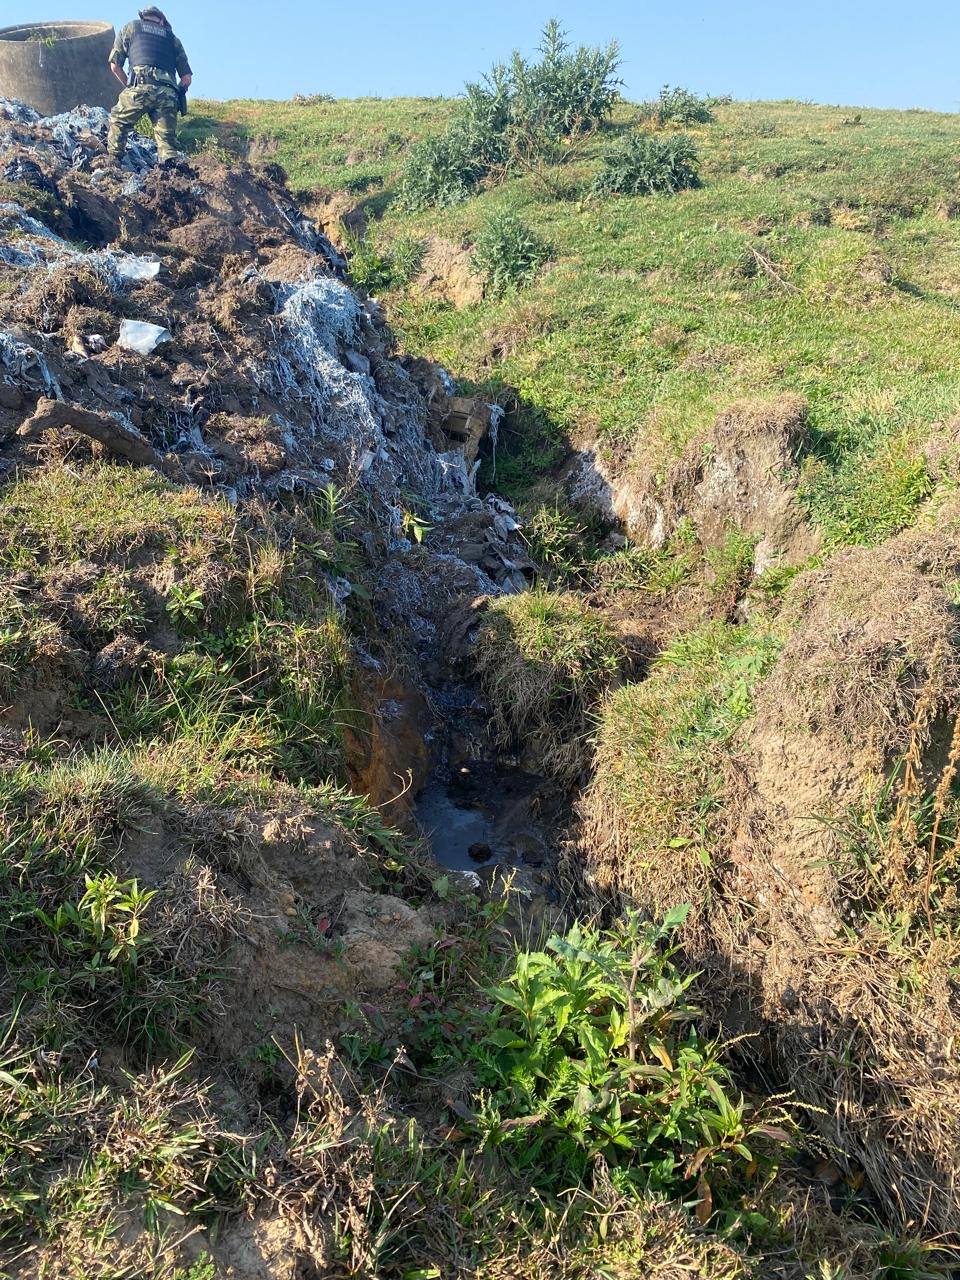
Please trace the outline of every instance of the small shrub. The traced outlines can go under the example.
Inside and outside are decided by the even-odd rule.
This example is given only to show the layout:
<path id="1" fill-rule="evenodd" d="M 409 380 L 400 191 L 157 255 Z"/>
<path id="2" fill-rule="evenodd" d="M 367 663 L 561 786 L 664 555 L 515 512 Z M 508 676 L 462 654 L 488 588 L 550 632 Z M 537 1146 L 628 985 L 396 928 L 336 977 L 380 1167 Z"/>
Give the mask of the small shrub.
<path id="1" fill-rule="evenodd" d="M 682 87 L 671 87 L 667 85 L 662 88 L 657 101 L 648 105 L 645 114 L 660 124 L 675 124 L 683 126 L 713 122 L 714 116 L 707 100 Z"/>
<path id="2" fill-rule="evenodd" d="M 699 151 L 691 138 L 682 134 L 664 138 L 655 137 L 645 134 L 634 134 L 616 151 L 604 157 L 603 167 L 593 182 L 593 191 L 598 194 L 648 195 L 658 192 L 674 192 L 699 185 L 698 171 L 700 162 Z"/>
<path id="3" fill-rule="evenodd" d="M 519 289 L 530 281 L 551 255 L 551 248 L 513 212 L 505 211 L 493 215 L 486 221 L 477 238 L 472 255 L 474 266 L 486 275 L 490 291 L 497 296 Z"/>
<path id="4" fill-rule="evenodd" d="M 388 257 L 377 248 L 369 237 L 350 236 L 347 247 L 350 275 L 355 285 L 367 291 L 372 292 L 389 287 L 391 280 L 391 269 Z"/>
<path id="5" fill-rule="evenodd" d="M 495 68 L 494 85 L 499 80 L 505 88 L 497 97 L 506 98 L 509 108 L 508 141 L 513 158 L 518 159 L 525 154 L 536 154 L 545 143 L 578 136 L 593 128 L 610 115 L 619 97 L 620 81 L 615 77 L 620 61 L 618 45 L 613 41 L 604 49 L 581 47 L 572 53 L 557 20 L 551 20 L 544 29 L 539 63 L 527 63 L 515 51 L 508 69 Z"/>
<path id="6" fill-rule="evenodd" d="M 452 128 L 448 133 L 424 140 L 411 149 L 397 193 L 397 206 L 404 211 L 415 212 L 431 207 L 444 207 L 461 202 L 470 196 L 487 170 L 480 158 L 473 150 L 466 133 L 456 128 Z"/>

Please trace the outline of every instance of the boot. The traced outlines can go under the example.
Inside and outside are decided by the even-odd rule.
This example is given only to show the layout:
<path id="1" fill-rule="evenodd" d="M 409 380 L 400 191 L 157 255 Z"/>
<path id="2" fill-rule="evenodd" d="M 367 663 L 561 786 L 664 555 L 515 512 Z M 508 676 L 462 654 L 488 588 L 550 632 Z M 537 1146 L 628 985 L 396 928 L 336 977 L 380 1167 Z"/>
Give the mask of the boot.
<path id="1" fill-rule="evenodd" d="M 157 167 L 166 172 L 175 172 L 190 177 L 196 177 L 196 172 L 189 164 L 185 156 L 178 154 L 160 161 Z"/>

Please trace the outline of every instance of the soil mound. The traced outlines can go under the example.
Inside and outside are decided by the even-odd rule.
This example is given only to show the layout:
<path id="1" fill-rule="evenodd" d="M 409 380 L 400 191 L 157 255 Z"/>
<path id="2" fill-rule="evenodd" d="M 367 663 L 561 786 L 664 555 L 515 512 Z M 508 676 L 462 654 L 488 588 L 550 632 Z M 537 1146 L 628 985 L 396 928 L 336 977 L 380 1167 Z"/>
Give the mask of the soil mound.
<path id="1" fill-rule="evenodd" d="M 27 930 L 0 922 L 4 943 L 62 980 L 54 1013 L 65 1072 L 91 1083 L 91 1132 L 109 1134 L 128 1102 L 169 1125 L 195 1120 L 196 1150 L 211 1151 L 223 1132 L 262 1133 L 262 1108 L 272 1108 L 280 1131 L 290 1119 L 276 1064 L 301 1063 L 292 1030 L 320 1049 L 362 1002 L 398 1003 L 399 967 L 412 946 L 429 949 L 455 909 L 431 890 L 433 874 L 397 828 L 433 764 L 441 684 L 451 675 L 443 628 L 449 610 L 526 586 L 530 564 L 509 504 L 476 496 L 476 458 L 443 427 L 452 411 L 445 373 L 424 361 L 405 369 L 378 307 L 349 288 L 337 250 L 295 204 L 281 173 L 199 157 L 185 172 L 158 171 L 151 143 L 135 140 L 124 172 L 104 164 L 105 113 L 81 111 L 50 121 L 17 104 L 0 102 L 0 160 L 7 198 L 0 210 L 0 722 L 0 833 L 25 855 L 3 869 L 5 909 L 20 893 L 36 895 Z M 168 1275 L 183 1258 L 138 1229 L 139 1200 L 120 1231 L 111 1192 L 73 1238 L 68 1220 L 40 1224 L 25 1275 L 56 1270 L 73 1249 L 65 1274 L 103 1275 L 111 1265 Z M 323 1264 L 328 1242 L 273 1211 L 285 1173 L 264 1176 L 256 1211 L 204 1245 L 219 1268 L 280 1277 Z M 137 913 L 137 928 L 82 991 L 70 966 L 78 950 L 53 938 L 86 886 L 101 885 L 110 911 Z M 202 1023 L 200 1075 L 216 1079 L 215 1103 L 201 1086 L 153 1070 L 138 1045 L 170 1044 L 195 1019 Z M 30 1061 L 49 1026 L 38 987 L 19 1004 L 13 1062 Z M 137 973 L 156 984 L 148 1002 L 121 1016 L 128 993 L 118 973 L 136 945 L 151 952 Z M 87 1229 L 119 1238 L 108 1259 L 89 1257 Z M 42 1154 L 42 1179 L 56 1181 L 73 1155 Z M 463 521 L 484 554 L 461 558 Z M 75 996 L 88 1005 L 96 983 L 96 1017 L 76 1017 Z"/>
<path id="2" fill-rule="evenodd" d="M 637 459 L 619 466 L 599 445 L 580 454 L 573 462 L 567 482 L 572 498 L 597 510 L 608 519 L 621 525 L 632 538 L 657 548 L 665 543 L 683 520 L 690 520 L 703 546 L 719 546 L 732 529 L 757 538 L 756 565 L 759 572 L 771 562 L 801 563 L 818 549 L 819 537 L 807 522 L 797 499 L 797 456 L 806 439 L 806 406 L 801 397 L 787 394 L 771 402 L 742 402 L 720 414 L 707 436 L 693 442 L 679 459 L 663 471 L 662 462 Z"/>
<path id="3" fill-rule="evenodd" d="M 483 299 L 483 280 L 473 269 L 469 252 L 451 242 L 433 235 L 426 240 L 417 286 L 428 296 L 434 296 L 459 308 L 476 304 Z"/>

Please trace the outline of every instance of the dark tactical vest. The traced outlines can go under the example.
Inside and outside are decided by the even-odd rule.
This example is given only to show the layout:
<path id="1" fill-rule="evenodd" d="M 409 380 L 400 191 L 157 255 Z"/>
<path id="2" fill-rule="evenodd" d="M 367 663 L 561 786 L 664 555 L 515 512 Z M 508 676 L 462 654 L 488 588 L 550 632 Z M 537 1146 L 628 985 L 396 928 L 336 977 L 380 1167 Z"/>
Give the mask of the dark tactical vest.
<path id="1" fill-rule="evenodd" d="M 169 73 L 172 77 L 176 75 L 176 51 L 173 33 L 170 27 L 163 24 L 142 19 L 134 22 L 134 33 L 128 48 L 128 59 L 131 67 L 149 67 Z"/>

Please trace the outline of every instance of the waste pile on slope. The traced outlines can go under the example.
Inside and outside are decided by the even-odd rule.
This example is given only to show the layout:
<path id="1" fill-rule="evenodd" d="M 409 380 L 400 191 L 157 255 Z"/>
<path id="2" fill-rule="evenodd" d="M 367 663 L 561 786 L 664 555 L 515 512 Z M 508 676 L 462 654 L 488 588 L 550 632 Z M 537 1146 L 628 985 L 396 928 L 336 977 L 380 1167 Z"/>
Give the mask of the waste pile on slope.
<path id="1" fill-rule="evenodd" d="M 27 107 L 0 101 L 0 162 L 6 198 L 0 205 L 0 254 L 6 284 L 0 304 L 0 465 L 9 468 L 29 461 L 34 439 L 25 444 L 15 435 L 42 395 L 110 415 L 127 431 L 136 431 L 188 480 L 239 501 L 335 486 L 360 489 L 372 503 L 388 549 L 402 560 L 387 567 L 386 582 L 404 579 L 402 556 L 413 548 L 403 531 L 404 511 L 416 503 L 420 520 L 440 528 L 468 513 L 483 552 L 454 565 L 456 538 L 438 556 L 433 587 L 479 593 L 520 588 L 529 565 L 509 507 L 477 499 L 463 447 L 444 437 L 443 384 L 422 360 L 403 364 L 392 357 L 391 338 L 377 303 L 357 296 L 345 283 L 340 255 L 298 210 L 277 167 L 257 171 L 199 156 L 193 174 L 161 172 L 152 165 L 153 144 L 140 139 L 129 157 L 129 174 L 104 166 L 106 113 L 91 109 L 44 121 Z M 435 605 L 427 601 L 428 618 L 409 617 L 415 632 L 433 632 Z M 417 577 L 431 577 L 419 554 Z M 407 598 L 397 602 L 403 613 L 417 607 Z"/>

